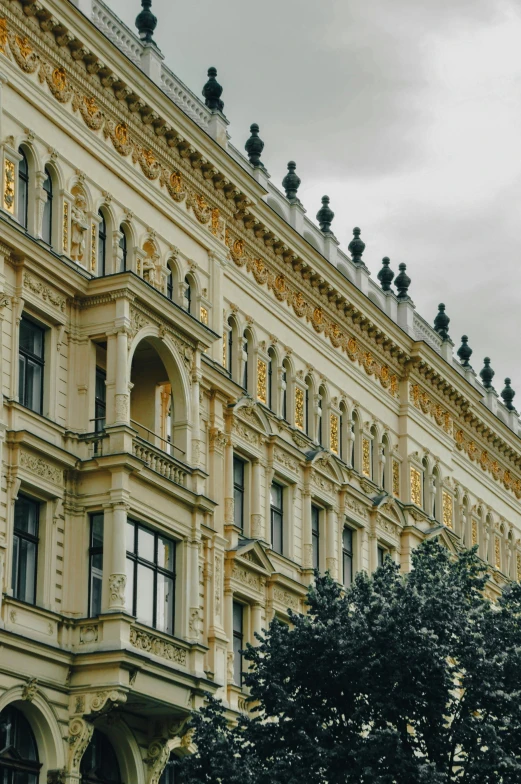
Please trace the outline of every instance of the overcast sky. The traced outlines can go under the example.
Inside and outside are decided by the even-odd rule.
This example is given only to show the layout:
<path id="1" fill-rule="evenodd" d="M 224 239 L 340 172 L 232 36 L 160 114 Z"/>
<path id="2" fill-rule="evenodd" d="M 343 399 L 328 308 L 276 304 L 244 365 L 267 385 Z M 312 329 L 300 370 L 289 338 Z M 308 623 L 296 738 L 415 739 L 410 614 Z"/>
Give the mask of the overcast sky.
<path id="1" fill-rule="evenodd" d="M 354 225 L 360 225 L 367 247 L 363 258 L 375 277 L 386 254 L 396 274 L 399 262 L 405 262 L 412 281 L 410 292 L 419 312 L 432 324 L 439 302 L 445 302 L 456 351 L 465 332 L 474 351 L 471 363 L 479 373 L 484 355 L 491 356 L 498 392 L 509 375 L 521 410 L 521 224 L 521 8 L 516 0 L 220 0 L 153 0 L 152 9 L 159 18 L 156 40 L 172 70 L 199 95 L 210 65 L 217 67 L 233 144 L 242 149 L 252 122 L 258 122 L 265 147 L 262 158 L 275 184 L 280 185 L 288 160 L 295 159 L 302 182 L 298 196 L 314 220 L 322 194 L 329 194 L 335 217 L 332 228 L 345 250 Z M 140 6 L 139 0 L 106 0 L 131 28 Z"/>

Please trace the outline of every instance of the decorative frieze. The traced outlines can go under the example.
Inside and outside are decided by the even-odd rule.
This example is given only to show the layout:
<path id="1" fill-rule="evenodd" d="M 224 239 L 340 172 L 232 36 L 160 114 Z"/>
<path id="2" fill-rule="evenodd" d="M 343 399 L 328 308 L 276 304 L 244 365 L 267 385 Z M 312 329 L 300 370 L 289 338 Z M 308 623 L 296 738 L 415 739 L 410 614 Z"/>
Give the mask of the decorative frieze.
<path id="1" fill-rule="evenodd" d="M 43 459 L 24 451 L 20 451 L 20 467 L 25 469 L 38 476 L 57 485 L 61 485 L 63 482 L 63 471 L 52 466 Z"/>
<path id="2" fill-rule="evenodd" d="M 45 302 L 49 303 L 58 309 L 62 314 L 65 310 L 66 304 L 66 298 L 61 296 L 53 289 L 43 283 L 43 282 L 26 272 L 24 274 L 23 283 L 24 287 L 36 295 Z"/>
<path id="3" fill-rule="evenodd" d="M 258 575 L 249 571 L 246 569 L 234 564 L 232 571 L 232 578 L 238 582 L 260 593 L 264 587 L 265 580 Z"/>
<path id="4" fill-rule="evenodd" d="M 273 593 L 273 599 L 278 603 L 284 607 L 285 609 L 290 608 L 294 611 L 299 611 L 300 607 L 300 603 L 297 597 L 285 590 L 279 587 L 275 587 Z"/>
<path id="5" fill-rule="evenodd" d="M 414 406 L 420 410 L 425 414 L 433 418 L 436 423 L 445 433 L 452 434 L 452 419 L 451 414 L 438 403 L 423 389 L 417 384 L 410 386 L 410 399 Z"/>
<path id="6" fill-rule="evenodd" d="M 136 628 L 132 627 L 130 631 L 130 643 L 136 648 L 184 666 L 187 664 L 187 650 L 164 640 L 161 638 Z"/>
<path id="7" fill-rule="evenodd" d="M 488 450 L 481 448 L 474 440 L 469 438 L 462 429 L 454 427 L 454 439 L 459 450 L 467 454 L 471 461 L 479 464 L 482 470 L 492 476 L 495 481 L 499 482 L 507 489 L 514 493 L 517 498 L 521 498 L 521 479 L 513 475 L 510 470 L 489 454 Z"/>

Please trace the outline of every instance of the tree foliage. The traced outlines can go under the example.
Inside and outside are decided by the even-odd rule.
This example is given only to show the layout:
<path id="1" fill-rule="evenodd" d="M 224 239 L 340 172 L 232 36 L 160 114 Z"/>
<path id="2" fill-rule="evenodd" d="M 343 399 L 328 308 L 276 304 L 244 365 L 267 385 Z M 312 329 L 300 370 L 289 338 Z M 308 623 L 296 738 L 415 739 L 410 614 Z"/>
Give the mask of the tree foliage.
<path id="1" fill-rule="evenodd" d="M 197 753 L 179 762 L 179 784 L 300 784 L 310 782 L 318 784 L 446 784 L 512 784 L 521 782 L 521 587 L 516 583 L 506 589 L 497 603 L 492 603 L 483 595 L 487 577 L 474 549 L 453 557 L 438 541 L 426 541 L 413 554 L 413 570 L 404 576 L 389 558 L 371 577 L 360 572 L 346 594 L 328 575 L 317 577 L 307 596 L 308 612 L 304 615 L 290 612 L 291 627 L 275 619 L 254 648 L 249 645 L 244 657 L 250 665 L 245 680 L 251 695 L 251 713 L 232 724 L 227 721 L 225 708 L 211 697 L 203 710 L 192 719 Z"/>

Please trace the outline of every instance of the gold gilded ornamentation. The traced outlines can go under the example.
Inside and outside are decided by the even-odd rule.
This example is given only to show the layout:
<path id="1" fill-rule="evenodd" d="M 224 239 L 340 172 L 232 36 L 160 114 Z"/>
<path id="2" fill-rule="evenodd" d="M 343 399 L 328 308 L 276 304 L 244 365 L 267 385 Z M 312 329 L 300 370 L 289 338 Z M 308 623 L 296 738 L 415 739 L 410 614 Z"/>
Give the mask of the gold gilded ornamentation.
<path id="1" fill-rule="evenodd" d="M 87 127 L 93 130 L 99 130 L 103 123 L 104 117 L 93 97 L 82 96 L 78 93 L 75 93 L 72 103 L 73 112 L 79 111 Z"/>
<path id="2" fill-rule="evenodd" d="M 167 169 L 161 168 L 160 184 L 166 188 L 170 196 L 176 203 L 180 203 L 185 199 L 187 194 L 180 173 L 176 171 L 170 172 Z"/>
<path id="3" fill-rule="evenodd" d="M 442 408 L 442 406 L 434 401 L 426 391 L 421 388 L 417 383 L 410 388 L 410 398 L 414 405 L 425 414 L 431 416 L 440 427 L 447 433 L 451 433 L 452 429 L 452 419 L 450 413 Z"/>
<path id="4" fill-rule="evenodd" d="M 200 320 L 203 324 L 208 325 L 208 320 L 209 316 L 208 311 L 205 307 L 201 306 L 200 311 Z"/>
<path id="5" fill-rule="evenodd" d="M 150 149 L 146 149 L 135 145 L 132 156 L 132 160 L 134 164 L 139 163 L 140 167 L 146 178 L 152 181 L 157 179 L 161 172 L 161 168 L 154 154 Z"/>
<path id="6" fill-rule="evenodd" d="M 303 431 L 304 428 L 304 394 L 303 390 L 299 387 L 297 387 L 295 393 L 295 426 Z"/>
<path id="7" fill-rule="evenodd" d="M 133 146 L 129 138 L 129 134 L 128 129 L 125 123 L 120 123 L 116 124 L 110 120 L 106 120 L 103 131 L 105 138 L 110 138 L 116 151 L 123 156 L 128 156 L 132 150 Z"/>
<path id="8" fill-rule="evenodd" d="M 61 103 L 67 103 L 70 99 L 72 95 L 72 86 L 68 79 L 65 69 L 62 67 L 51 69 L 48 63 L 42 62 L 39 73 L 39 79 L 41 83 L 46 82 L 52 95 Z"/>
<path id="9" fill-rule="evenodd" d="M 371 475 L 371 452 L 370 443 L 369 439 L 364 437 L 362 440 L 362 471 L 364 475 L 370 477 Z"/>
<path id="10" fill-rule="evenodd" d="M 56 90 L 61 93 L 66 89 L 67 83 L 67 77 L 64 68 L 55 68 L 52 74 L 52 81 Z"/>
<path id="11" fill-rule="evenodd" d="M 478 445 L 467 437 L 462 429 L 458 429 L 454 428 L 453 436 L 458 449 L 467 454 L 471 461 L 478 461 L 482 470 L 490 474 L 496 482 L 501 482 L 506 489 L 514 493 L 517 498 L 521 498 L 521 479 L 512 475 L 511 471 L 503 465 L 497 460 L 491 458 L 487 450 L 480 451 Z"/>
<path id="12" fill-rule="evenodd" d="M 211 210 L 211 225 L 210 229 L 213 236 L 222 241 L 224 240 L 224 221 L 221 217 L 220 211 L 217 207 Z"/>
<path id="13" fill-rule="evenodd" d="M 472 530 L 472 544 L 473 546 L 478 544 L 478 525 L 477 521 L 473 518 L 471 526 Z"/>
<path id="14" fill-rule="evenodd" d="M 520 581 L 521 579 L 521 554 L 517 552 L 516 560 L 517 576 L 517 580 Z"/>
<path id="15" fill-rule="evenodd" d="M 323 327 L 324 315 L 321 307 L 316 307 L 313 311 L 312 319 L 312 323 L 314 327 L 318 332 Z"/>
<path id="16" fill-rule="evenodd" d="M 15 164 L 11 161 L 5 158 L 4 169 L 4 207 L 9 213 L 14 214 L 15 202 Z"/>
<path id="17" fill-rule="evenodd" d="M 393 495 L 398 498 L 400 494 L 400 468 L 399 464 L 397 460 L 392 460 L 392 483 Z"/>
<path id="18" fill-rule="evenodd" d="M 442 498 L 442 502 L 443 522 L 446 527 L 453 529 L 453 499 L 451 495 L 443 490 Z"/>
<path id="19" fill-rule="evenodd" d="M 21 56 L 26 60 L 33 51 L 33 49 L 29 42 L 28 38 L 17 35 L 15 37 L 16 43 L 20 52 Z"/>
<path id="20" fill-rule="evenodd" d="M 422 503 L 421 480 L 421 476 L 420 471 L 413 467 L 410 467 L 410 484 L 411 502 L 421 507 Z"/>
<path id="21" fill-rule="evenodd" d="M 203 224 L 207 224 L 210 220 L 212 211 L 208 203 L 203 195 L 190 192 L 189 191 L 186 202 L 187 209 L 192 209 L 197 220 Z"/>
<path id="22" fill-rule="evenodd" d="M 3 18 L 0 18 L 0 53 L 6 54 L 6 49 L 8 37 L 7 19 Z"/>
<path id="23" fill-rule="evenodd" d="M 338 416 L 332 412 L 330 415 L 330 448 L 334 453 L 339 454 L 339 423 Z"/>
<path id="24" fill-rule="evenodd" d="M 501 568 L 501 544 L 499 536 L 495 534 L 494 541 L 494 547 L 495 567 L 500 570 Z"/>
<path id="25" fill-rule="evenodd" d="M 65 254 L 68 255 L 69 253 L 69 203 L 65 200 L 63 207 L 63 249 Z"/>
<path id="26" fill-rule="evenodd" d="M 97 230 L 97 226 L 94 222 L 91 227 L 91 271 L 94 272 L 96 271 L 97 261 L 97 237 L 98 233 Z"/>
<path id="27" fill-rule="evenodd" d="M 267 279 L 268 273 L 267 267 L 261 259 L 255 259 L 252 266 L 253 274 L 257 282 L 261 284 L 265 283 Z"/>
<path id="28" fill-rule="evenodd" d="M 227 366 L 227 333 L 224 333 L 222 341 L 223 354 L 222 355 L 222 364 L 225 369 Z"/>
<path id="29" fill-rule="evenodd" d="M 34 51 L 28 39 L 25 37 L 17 35 L 9 34 L 8 38 L 13 55 L 16 62 L 23 72 L 28 73 L 32 73 L 37 69 L 39 62 L 38 56 Z"/>
<path id="30" fill-rule="evenodd" d="M 261 359 L 258 359 L 257 366 L 257 397 L 262 403 L 267 404 L 267 369 L 266 362 Z"/>

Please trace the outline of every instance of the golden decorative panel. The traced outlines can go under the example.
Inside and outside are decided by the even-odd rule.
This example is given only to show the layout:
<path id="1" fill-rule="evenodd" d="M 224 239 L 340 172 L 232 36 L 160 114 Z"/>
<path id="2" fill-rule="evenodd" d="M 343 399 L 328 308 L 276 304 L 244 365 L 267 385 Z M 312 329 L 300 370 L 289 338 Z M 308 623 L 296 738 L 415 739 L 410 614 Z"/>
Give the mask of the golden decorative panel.
<path id="1" fill-rule="evenodd" d="M 410 467 L 410 486 L 411 502 L 421 507 L 422 503 L 421 475 L 420 471 L 413 467 Z"/>
<path id="2" fill-rule="evenodd" d="M 68 255 L 69 253 L 69 203 L 65 200 L 63 207 L 63 249 L 65 254 Z"/>
<path id="3" fill-rule="evenodd" d="M 337 415 L 331 412 L 330 417 L 330 448 L 334 453 L 339 454 L 339 420 Z"/>
<path id="4" fill-rule="evenodd" d="M 223 335 L 222 342 L 222 350 L 223 348 L 222 357 L 222 364 L 225 369 L 227 366 L 227 335 L 226 331 Z"/>
<path id="5" fill-rule="evenodd" d="M 15 204 L 15 166 L 13 162 L 7 159 L 6 158 L 4 165 L 4 198 L 3 196 L 4 207 L 10 214 L 14 214 Z"/>
<path id="6" fill-rule="evenodd" d="M 91 227 L 91 271 L 95 274 L 97 263 L 97 226 L 94 222 Z"/>
<path id="7" fill-rule="evenodd" d="M 477 522 L 474 518 L 472 521 L 472 544 L 473 546 L 478 544 L 478 524 Z"/>
<path id="8" fill-rule="evenodd" d="M 258 359 L 257 364 L 257 396 L 260 401 L 265 404 L 267 403 L 267 367 L 266 362 L 261 359 Z"/>
<path id="9" fill-rule="evenodd" d="M 454 428 L 454 439 L 459 450 L 465 452 L 472 462 L 479 463 L 481 469 L 492 476 L 494 480 L 502 483 L 505 488 L 513 492 L 517 498 L 521 498 L 521 479 L 514 477 L 510 470 L 489 455 L 488 451 L 482 449 L 459 428 Z"/>
<path id="10" fill-rule="evenodd" d="M 203 324 L 208 325 L 209 316 L 207 308 L 201 306 L 200 311 L 200 320 Z"/>
<path id="11" fill-rule="evenodd" d="M 495 534 L 494 539 L 494 561 L 496 569 L 501 569 L 501 544 L 499 536 Z"/>
<path id="12" fill-rule="evenodd" d="M 449 528 L 453 529 L 453 499 L 451 495 L 443 490 L 442 500 L 443 524 Z"/>
<path id="13" fill-rule="evenodd" d="M 394 496 L 398 498 L 400 494 L 400 468 L 398 460 L 392 460 L 392 491 Z"/>
<path id="14" fill-rule="evenodd" d="M 371 454 L 370 441 L 365 436 L 362 440 L 362 473 L 366 476 L 371 477 Z"/>
<path id="15" fill-rule="evenodd" d="M 446 432 L 450 434 L 452 430 L 452 418 L 449 412 L 444 409 L 440 404 L 435 402 L 426 391 L 421 388 L 417 383 L 410 388 L 410 399 L 414 406 L 420 410 L 425 414 L 430 416 L 435 420 L 436 424 Z"/>
<path id="16" fill-rule="evenodd" d="M 301 388 L 297 387 L 295 394 L 295 426 L 303 431 L 304 428 L 304 393 Z"/>
<path id="17" fill-rule="evenodd" d="M 7 20 L 4 18 L 0 18 L 0 53 L 6 54 L 6 47 L 8 38 L 7 25 Z"/>

